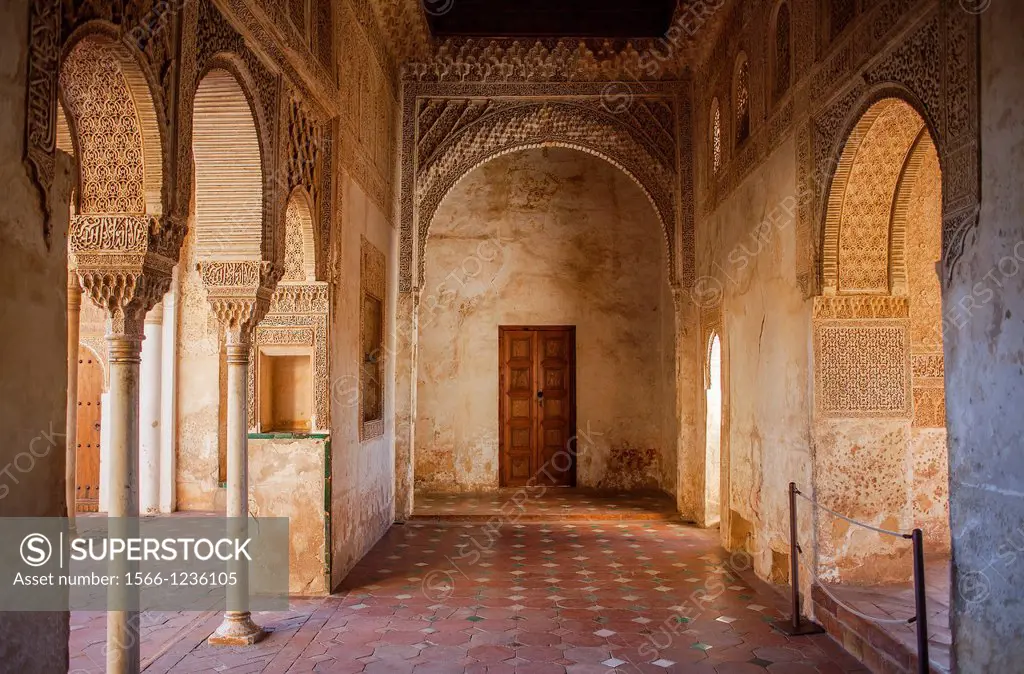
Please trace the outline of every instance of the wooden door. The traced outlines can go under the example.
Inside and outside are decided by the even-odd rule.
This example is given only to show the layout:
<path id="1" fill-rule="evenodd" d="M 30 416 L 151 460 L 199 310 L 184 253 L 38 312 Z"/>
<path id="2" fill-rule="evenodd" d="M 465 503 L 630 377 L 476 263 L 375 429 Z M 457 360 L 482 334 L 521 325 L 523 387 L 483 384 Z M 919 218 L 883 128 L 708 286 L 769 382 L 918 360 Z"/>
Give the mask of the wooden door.
<path id="1" fill-rule="evenodd" d="M 77 441 L 76 471 L 76 510 L 80 512 L 94 512 L 98 510 L 99 498 L 101 399 L 104 378 L 102 367 L 90 350 L 80 347 L 79 352 L 78 379 Z"/>
<path id="2" fill-rule="evenodd" d="M 570 442 L 575 434 L 575 327 L 499 327 L 500 370 L 499 375 L 500 396 L 499 400 L 500 484 L 504 486 L 521 486 L 537 484 L 574 487 L 576 478 L 575 444 Z"/>

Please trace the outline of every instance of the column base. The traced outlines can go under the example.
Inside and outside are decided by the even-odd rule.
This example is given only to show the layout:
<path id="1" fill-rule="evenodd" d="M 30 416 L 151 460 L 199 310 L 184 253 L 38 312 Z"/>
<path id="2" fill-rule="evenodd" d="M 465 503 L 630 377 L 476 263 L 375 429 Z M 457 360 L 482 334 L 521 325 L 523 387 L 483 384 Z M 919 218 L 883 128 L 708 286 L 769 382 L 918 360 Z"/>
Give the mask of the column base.
<path id="1" fill-rule="evenodd" d="M 222 623 L 218 628 L 208 639 L 209 644 L 215 646 L 249 646 L 257 643 L 267 636 L 267 632 L 261 627 L 254 623 L 249 612 L 226 612 Z"/>

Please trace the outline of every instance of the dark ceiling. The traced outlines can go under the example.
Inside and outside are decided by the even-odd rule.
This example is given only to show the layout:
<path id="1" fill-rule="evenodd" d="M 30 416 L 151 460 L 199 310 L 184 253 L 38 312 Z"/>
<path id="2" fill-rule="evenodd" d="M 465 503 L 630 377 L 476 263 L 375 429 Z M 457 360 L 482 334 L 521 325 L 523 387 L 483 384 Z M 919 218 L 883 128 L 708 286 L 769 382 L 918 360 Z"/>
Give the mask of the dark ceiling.
<path id="1" fill-rule="evenodd" d="M 663 37 L 668 30 L 677 0 L 421 0 L 432 34 L 438 37 L 509 37 L 513 38 L 534 37 L 573 37 L 652 38 Z"/>

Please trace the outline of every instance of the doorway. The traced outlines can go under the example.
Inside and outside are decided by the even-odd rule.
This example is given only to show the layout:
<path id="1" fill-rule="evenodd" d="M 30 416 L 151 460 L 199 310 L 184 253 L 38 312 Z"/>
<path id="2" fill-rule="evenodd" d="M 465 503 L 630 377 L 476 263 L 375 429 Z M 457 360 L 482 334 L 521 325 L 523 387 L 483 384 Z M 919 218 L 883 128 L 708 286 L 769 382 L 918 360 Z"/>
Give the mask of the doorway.
<path id="1" fill-rule="evenodd" d="M 76 497 L 75 510 L 79 512 L 97 512 L 99 503 L 101 416 L 101 396 L 103 391 L 104 377 L 102 366 L 89 349 L 80 346 L 79 351 L 78 379 L 77 386 L 78 390 L 76 478 Z"/>
<path id="2" fill-rule="evenodd" d="M 574 438 L 576 434 L 575 358 L 575 326 L 499 326 L 499 479 L 502 487 L 515 487 L 531 485 L 576 486 L 576 462 Z"/>

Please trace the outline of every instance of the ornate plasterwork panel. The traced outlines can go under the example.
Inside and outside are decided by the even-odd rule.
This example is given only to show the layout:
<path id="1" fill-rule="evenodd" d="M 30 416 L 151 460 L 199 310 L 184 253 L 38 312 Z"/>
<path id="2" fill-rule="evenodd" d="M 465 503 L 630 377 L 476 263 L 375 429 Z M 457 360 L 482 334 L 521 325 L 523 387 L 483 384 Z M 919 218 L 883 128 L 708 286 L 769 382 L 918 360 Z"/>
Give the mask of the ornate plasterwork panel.
<path id="1" fill-rule="evenodd" d="M 910 418 L 911 412 L 909 345 L 907 320 L 814 320 L 815 385 L 815 408 L 820 418 Z"/>
<path id="2" fill-rule="evenodd" d="M 55 159 L 58 98 L 57 94 L 61 38 L 61 0 L 41 0 L 30 4 L 29 23 L 28 86 L 27 93 L 25 160 L 40 192 L 40 202 L 44 215 L 44 240 L 49 247 L 51 239 L 49 206 L 51 189 L 55 174 Z"/>
<path id="3" fill-rule="evenodd" d="M 827 234 L 822 256 L 827 259 L 836 256 L 837 276 L 834 287 L 830 278 L 824 279 L 825 288 L 836 287 L 837 291 L 884 293 L 889 291 L 890 225 L 898 184 L 910 151 L 924 126 L 924 122 L 912 107 L 898 100 L 887 100 L 877 104 L 883 108 L 874 119 L 858 147 L 845 181 L 834 180 L 832 190 L 843 189 L 840 214 L 830 213 L 830 219 L 838 214 L 838 240 L 834 241 Z"/>
<path id="4" fill-rule="evenodd" d="M 813 307 L 813 319 L 908 319 L 910 315 L 909 301 L 907 297 L 900 297 L 885 295 L 849 295 L 851 296 L 815 297 Z"/>
<path id="5" fill-rule="evenodd" d="M 340 8 L 340 43 L 345 55 L 339 62 L 341 86 L 340 124 L 334 138 L 337 149 L 338 166 L 344 166 L 349 176 L 359 184 L 367 195 L 388 219 L 393 221 L 395 202 L 394 187 L 399 109 L 397 98 L 397 76 L 385 51 L 370 7 L 364 2 L 344 2 Z"/>
<path id="6" fill-rule="evenodd" d="M 363 307 L 366 297 L 370 297 L 381 303 L 381 317 L 387 315 L 386 300 L 387 296 L 386 279 L 387 268 L 385 255 L 365 238 L 361 235 L 360 294 L 360 346 L 359 355 L 361 360 L 366 350 L 366 345 L 361 342 L 366 335 L 365 314 Z M 359 363 L 360 373 L 360 390 L 358 410 L 358 416 L 360 432 L 360 442 L 379 437 L 384 434 L 384 419 L 365 420 L 363 393 L 363 360 Z M 380 409 L 385 410 L 383 380 L 376 382 L 381 403 Z M 380 342 L 383 345 L 384 329 L 382 320 Z M 377 356 L 383 359 L 383 353 Z"/>
<path id="7" fill-rule="evenodd" d="M 672 80 L 681 78 L 684 65 L 679 53 L 669 41 L 644 40 L 632 41 L 554 39 L 550 40 L 471 39 L 450 39 L 440 43 L 429 58 L 404 64 L 402 72 L 403 79 L 422 81 L 524 82 L 529 81 L 609 81 Z"/>
<path id="8" fill-rule="evenodd" d="M 146 212 L 145 163 L 142 128 L 133 97 L 118 60 L 110 50 L 91 38 L 80 41 L 66 58 L 61 68 L 60 83 L 67 110 L 74 120 L 79 155 L 79 208 L 82 213 L 124 213 L 141 214 Z"/>
<path id="9" fill-rule="evenodd" d="M 674 96 L 636 98 L 626 110 L 616 114 L 608 111 L 601 96 L 580 96 L 570 101 L 540 97 L 419 97 L 407 94 L 405 112 L 410 115 L 403 136 L 402 243 L 400 266 L 400 288 L 404 293 L 417 285 L 422 277 L 424 248 L 431 220 L 443 197 L 472 169 L 501 154 L 530 147 L 558 145 L 586 151 L 608 160 L 626 173 L 645 191 L 661 221 L 669 254 L 670 278 L 675 278 L 675 237 L 680 187 L 677 159 L 676 107 Z"/>
<path id="10" fill-rule="evenodd" d="M 331 426 L 330 408 L 329 323 L 330 292 L 327 284 L 315 282 L 300 284 L 280 283 L 271 299 L 269 311 L 256 328 L 250 353 L 250 362 L 255 363 L 258 350 L 260 346 L 310 346 L 313 352 L 313 387 L 314 415 L 311 426 L 312 430 L 329 430 Z M 256 368 L 250 366 L 248 381 L 248 423 L 250 429 L 257 429 L 256 408 Z"/>
<path id="11" fill-rule="evenodd" d="M 888 0 L 868 3 L 833 42 L 819 51 L 813 40 L 795 40 L 792 50 L 794 82 L 766 126 L 755 124 L 750 142 L 757 147 L 750 156 L 723 154 L 723 166 L 718 178 L 703 181 L 702 213 L 711 212 L 744 178 L 750 167 L 760 165 L 794 126 L 797 133 L 797 162 L 799 186 L 797 280 L 808 297 L 822 291 L 822 245 L 831 182 L 849 137 L 866 111 L 885 96 L 906 100 L 923 118 L 935 141 L 943 168 L 943 263 L 947 282 L 963 250 L 966 233 L 976 226 L 980 193 L 978 118 L 978 15 L 963 11 L 956 3 L 939 3 L 922 0 Z M 735 3 L 726 9 L 722 30 L 696 69 L 697 109 L 700 113 L 695 138 L 711 137 L 710 104 L 715 95 L 723 102 L 723 111 L 729 108 L 723 80 L 727 80 L 740 45 L 764 40 L 765 26 L 770 26 L 773 0 Z M 789 0 L 792 35 L 814 35 L 820 14 L 816 0 Z M 762 60 L 751 55 L 751 82 L 767 81 Z M 711 173 L 710 143 L 701 163 Z M 751 86 L 754 109 L 764 103 Z"/>

